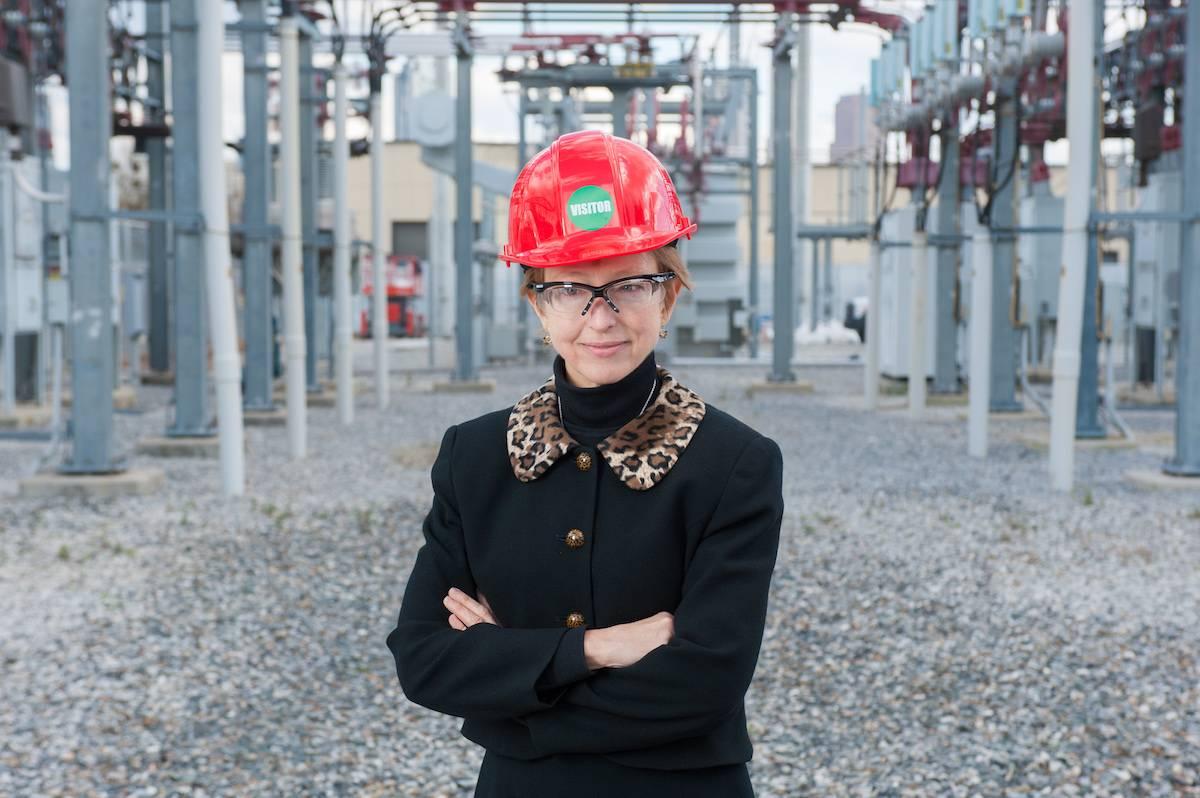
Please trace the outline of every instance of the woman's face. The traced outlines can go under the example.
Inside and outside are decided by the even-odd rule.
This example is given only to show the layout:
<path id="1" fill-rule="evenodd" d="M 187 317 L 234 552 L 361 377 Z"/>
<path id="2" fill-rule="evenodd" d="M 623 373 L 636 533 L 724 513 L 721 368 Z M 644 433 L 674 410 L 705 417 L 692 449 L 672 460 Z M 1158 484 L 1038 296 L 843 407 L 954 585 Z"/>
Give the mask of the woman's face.
<path id="1" fill-rule="evenodd" d="M 528 299 L 549 335 L 554 349 L 564 358 L 567 375 L 573 385 L 587 388 L 616 382 L 626 376 L 650 354 L 659 339 L 659 331 L 671 316 L 678 290 L 674 280 L 661 288 L 662 301 L 643 308 L 624 307 L 617 314 L 601 297 L 592 302 L 586 316 L 576 314 L 562 315 L 550 311 L 537 301 L 536 294 Z M 607 258 L 571 266 L 550 269 L 545 272 L 546 281 L 570 281 L 599 286 L 620 278 L 657 272 L 654 257 L 649 252 Z"/>

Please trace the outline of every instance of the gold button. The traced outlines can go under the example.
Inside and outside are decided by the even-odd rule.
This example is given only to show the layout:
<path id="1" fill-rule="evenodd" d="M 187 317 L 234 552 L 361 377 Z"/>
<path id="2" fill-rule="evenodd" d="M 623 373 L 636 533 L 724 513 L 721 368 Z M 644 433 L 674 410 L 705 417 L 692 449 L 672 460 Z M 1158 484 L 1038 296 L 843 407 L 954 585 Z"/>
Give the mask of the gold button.
<path id="1" fill-rule="evenodd" d="M 578 470 L 583 471 L 588 471 L 591 467 L 593 462 L 592 457 L 588 452 L 584 451 L 577 454 L 575 461 Z"/>
<path id="2" fill-rule="evenodd" d="M 585 623 L 584 617 L 581 613 L 573 612 L 566 618 L 566 626 L 569 628 L 575 628 L 583 626 Z"/>
<path id="3" fill-rule="evenodd" d="M 585 535 L 580 529 L 571 529 L 566 536 L 566 542 L 567 546 L 574 549 L 582 547 L 585 542 Z"/>

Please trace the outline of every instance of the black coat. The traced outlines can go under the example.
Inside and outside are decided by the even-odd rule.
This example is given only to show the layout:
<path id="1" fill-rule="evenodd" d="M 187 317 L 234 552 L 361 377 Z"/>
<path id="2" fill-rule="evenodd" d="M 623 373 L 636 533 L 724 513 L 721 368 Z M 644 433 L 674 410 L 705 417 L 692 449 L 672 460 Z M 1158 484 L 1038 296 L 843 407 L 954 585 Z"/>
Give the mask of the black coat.
<path id="1" fill-rule="evenodd" d="M 397 625 L 388 638 L 401 685 L 410 701 L 466 720 L 461 733 L 493 754 L 524 761 L 555 755 L 599 755 L 625 766 L 656 770 L 683 770 L 744 763 L 752 757 L 743 700 L 757 663 L 782 517 L 782 456 L 776 443 L 710 405 L 660 370 L 663 385 L 647 411 L 595 447 L 582 447 L 571 439 L 559 422 L 552 379 L 508 410 L 491 413 L 448 429 L 432 471 L 434 502 L 424 524 L 425 539 L 406 587 Z M 639 620 L 665 610 L 675 614 L 675 637 L 630 667 L 589 672 L 583 658 L 583 631 Z M 487 598 L 501 626 L 479 623 L 462 632 L 449 628 L 442 600 L 451 586 Z"/>

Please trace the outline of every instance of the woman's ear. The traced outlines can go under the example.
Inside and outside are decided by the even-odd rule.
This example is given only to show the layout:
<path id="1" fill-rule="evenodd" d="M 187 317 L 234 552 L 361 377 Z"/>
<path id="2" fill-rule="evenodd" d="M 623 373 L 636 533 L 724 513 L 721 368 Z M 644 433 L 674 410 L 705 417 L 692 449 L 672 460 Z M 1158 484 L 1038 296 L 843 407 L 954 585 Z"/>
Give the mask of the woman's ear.
<path id="1" fill-rule="evenodd" d="M 677 300 L 681 287 L 676 281 L 671 281 L 667 286 L 663 301 L 662 320 L 662 325 L 665 327 L 673 312 L 673 309 Z"/>

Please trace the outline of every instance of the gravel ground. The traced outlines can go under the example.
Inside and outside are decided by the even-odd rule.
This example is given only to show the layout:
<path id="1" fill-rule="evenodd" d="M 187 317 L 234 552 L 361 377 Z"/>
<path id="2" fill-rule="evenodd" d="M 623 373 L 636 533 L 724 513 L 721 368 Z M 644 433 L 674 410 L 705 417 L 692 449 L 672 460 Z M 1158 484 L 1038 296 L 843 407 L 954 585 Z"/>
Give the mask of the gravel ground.
<path id="1" fill-rule="evenodd" d="M 1151 492 L 1125 482 L 1127 468 L 1157 468 L 1162 455 L 1147 449 L 1079 453 L 1077 491 L 1065 496 L 1049 490 L 1045 455 L 1017 441 L 1046 422 L 997 422 L 992 457 L 983 463 L 966 457 L 965 425 L 954 408 L 936 408 L 918 423 L 902 412 L 854 409 L 862 372 L 852 367 L 809 367 L 799 373 L 818 387 L 815 395 L 744 396 L 762 367 L 686 366 L 673 369 L 686 385 L 779 441 L 785 453 L 786 516 L 764 647 L 747 705 L 756 752 L 750 769 L 759 796 L 1200 796 L 1200 492 Z M 408 703 L 397 687 L 386 646 L 430 497 L 428 467 L 445 426 L 514 401 L 549 374 L 542 366 L 484 370 L 498 385 L 492 395 L 432 395 L 430 374 L 395 375 L 392 411 L 379 413 L 364 394 L 355 426 L 341 430 L 332 409 L 310 410 L 310 459 L 288 461 L 284 429 L 248 428 L 248 497 L 222 500 L 214 461 L 133 459 L 133 465 L 165 469 L 168 483 L 157 495 L 85 504 L 3 498 L 0 509 L 0 795 L 337 795 L 470 796 L 482 752 L 458 735 L 458 722 Z M 138 411 L 115 419 L 118 449 L 165 429 L 170 395 L 165 388 L 140 388 Z M 11 486 L 39 451 L 33 444 L 0 443 L 0 484 Z M 1152 438 L 1171 429 L 1172 415 L 1150 409 L 1127 414 L 1138 432 Z"/>

